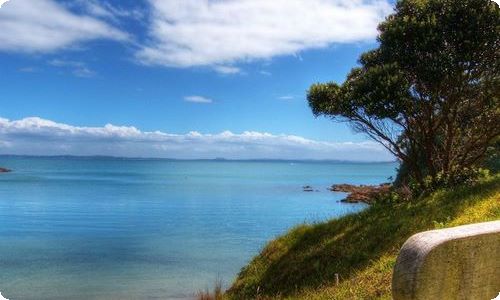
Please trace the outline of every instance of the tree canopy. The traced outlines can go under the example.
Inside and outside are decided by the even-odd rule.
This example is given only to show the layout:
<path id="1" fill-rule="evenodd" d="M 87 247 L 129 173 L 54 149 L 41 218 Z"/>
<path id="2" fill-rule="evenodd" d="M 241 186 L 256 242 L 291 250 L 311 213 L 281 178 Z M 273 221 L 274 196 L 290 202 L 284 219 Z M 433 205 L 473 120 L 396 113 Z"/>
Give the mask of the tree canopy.
<path id="1" fill-rule="evenodd" d="M 491 142 L 500 135 L 500 11 L 498 5 L 489 0 L 401 0 L 396 5 L 395 12 L 379 25 L 378 48 L 363 54 L 359 60 L 360 66 L 352 69 L 344 83 L 321 83 L 312 85 L 308 92 L 309 104 L 315 116 L 323 115 L 336 120 L 349 122 L 356 131 L 364 133 L 381 144 L 402 161 L 408 175 L 405 180 L 422 184 L 427 180 L 436 181 L 438 177 L 452 180 L 460 176 L 466 170 L 472 169 L 481 163 Z"/>

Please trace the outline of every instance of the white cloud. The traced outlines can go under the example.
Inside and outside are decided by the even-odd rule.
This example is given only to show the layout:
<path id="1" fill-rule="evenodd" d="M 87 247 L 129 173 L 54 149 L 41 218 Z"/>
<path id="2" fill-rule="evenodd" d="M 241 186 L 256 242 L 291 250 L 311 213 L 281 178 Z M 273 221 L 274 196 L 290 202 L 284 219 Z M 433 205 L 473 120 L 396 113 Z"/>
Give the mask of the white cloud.
<path id="1" fill-rule="evenodd" d="M 334 43 L 347 43 L 374 40 L 377 33 L 377 24 L 391 12 L 391 4 L 386 0 L 250 0 L 222 0 L 218 1 L 208 0 L 149 0 L 152 8 L 152 13 L 148 44 L 137 53 L 137 57 L 142 63 L 175 67 L 214 66 L 230 64 L 258 59 L 264 59 L 279 55 L 294 54 L 306 49 L 326 47 Z"/>
<path id="2" fill-rule="evenodd" d="M 76 46 L 84 42 L 97 39 L 107 39 L 111 40 L 124 41 L 129 39 L 128 34 L 91 15 L 79 15 L 71 11 L 66 7 L 52 0 L 14 0 L 4 4 L 0 11 L 0 51 L 12 51 L 32 53 L 38 53 L 51 52 Z"/>
<path id="3" fill-rule="evenodd" d="M 201 96 L 194 95 L 192 96 L 188 96 L 184 97 L 184 101 L 189 102 L 195 103 L 208 104 L 213 103 L 213 101 L 212 99 Z"/>
<path id="4" fill-rule="evenodd" d="M 130 34 L 118 28 L 124 18 L 142 22 L 147 12 L 139 6 L 125 8 L 111 4 L 107 1 L 83 0 L 60 2 L 53 0 L 13 0 L 4 5 L 0 11 L 0 51 L 43 53 L 77 47 L 91 40 L 102 39 L 130 42 L 139 48 L 134 56 L 144 64 L 180 67 L 207 66 L 222 74 L 237 74 L 243 72 L 234 64 L 261 59 L 267 59 L 280 55 L 299 55 L 302 50 L 325 47 L 337 43 L 348 43 L 375 40 L 377 24 L 392 10 L 388 0 L 257 0 L 149 0 L 149 12 L 148 35 L 139 47 Z M 262 75 L 269 74 L 263 70 Z"/>
<path id="5" fill-rule="evenodd" d="M 0 9 L 3 5 L 4 4 L 8 1 L 10 0 L 0 0 Z M 0 295 L 1 297 L 1 292 Z"/>
<path id="6" fill-rule="evenodd" d="M 223 74 L 236 74 L 241 73 L 241 69 L 236 67 L 230 66 L 215 66 L 214 69 L 217 72 Z"/>
<path id="7" fill-rule="evenodd" d="M 141 20 L 144 16 L 144 12 L 136 7 L 127 7 L 126 9 L 112 5 L 108 1 L 86 0 L 73 0 L 73 2 L 68 5 L 80 6 L 84 8 L 88 13 L 94 16 L 108 19 L 113 21 L 118 22 L 120 18 L 129 18 L 137 20 Z"/>
<path id="8" fill-rule="evenodd" d="M 97 74 L 94 71 L 86 67 L 81 68 L 73 69 L 72 74 L 78 77 L 86 78 L 90 78 L 95 76 Z"/>
<path id="9" fill-rule="evenodd" d="M 278 99 L 283 100 L 293 100 L 295 97 L 292 95 L 286 95 L 278 97 Z"/>
<path id="10" fill-rule="evenodd" d="M 96 75 L 96 73 L 87 66 L 86 63 L 79 61 L 64 60 L 58 59 L 55 59 L 48 61 L 48 64 L 52 66 L 62 68 L 66 68 L 70 69 L 72 74 L 78 77 L 88 78 L 92 77 Z"/>
<path id="11" fill-rule="evenodd" d="M 34 67 L 21 67 L 23 68 L 19 68 L 18 71 L 24 73 L 34 73 L 38 71 L 38 68 Z"/>
<path id="12" fill-rule="evenodd" d="M 272 159 L 333 159 L 375 161 L 389 160 L 393 158 L 380 146 L 372 142 L 352 143 L 354 142 L 338 143 L 317 141 L 298 136 L 281 134 L 282 135 L 249 131 L 238 134 L 227 131 L 216 134 L 204 134 L 197 132 L 192 132 L 185 134 L 172 134 L 159 131 L 145 132 L 131 126 L 117 126 L 109 124 L 102 127 L 81 127 L 58 123 L 48 120 L 34 117 L 13 121 L 6 119 L 0 118 L 0 154 L 53 155 L 106 155 L 136 157 L 202 158 L 223 157 L 233 159 L 267 158 Z"/>

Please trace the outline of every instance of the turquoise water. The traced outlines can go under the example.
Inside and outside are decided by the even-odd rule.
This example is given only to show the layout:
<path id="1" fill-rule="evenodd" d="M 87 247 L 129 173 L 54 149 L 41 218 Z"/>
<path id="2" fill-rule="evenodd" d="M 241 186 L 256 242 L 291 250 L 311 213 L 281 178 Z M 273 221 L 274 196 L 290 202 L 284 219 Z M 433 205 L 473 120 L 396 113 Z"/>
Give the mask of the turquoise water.
<path id="1" fill-rule="evenodd" d="M 374 184 L 383 182 L 395 172 L 396 163 L 356 164 L 352 163 L 200 161 L 139 160 L 83 158 L 42 158 L 0 157 L 0 166 L 11 168 L 16 172 L 0 175 L 0 292 L 9 299 L 178 299 L 192 298 L 195 292 L 211 286 L 218 277 L 227 285 L 232 281 L 241 267 L 257 254 L 266 242 L 295 224 L 318 221 L 358 211 L 364 208 L 365 204 L 346 204 L 337 202 L 344 195 L 327 191 L 327 187 L 334 183 Z M 320 191 L 308 193 L 302 191 L 302 185 L 311 185 Z"/>

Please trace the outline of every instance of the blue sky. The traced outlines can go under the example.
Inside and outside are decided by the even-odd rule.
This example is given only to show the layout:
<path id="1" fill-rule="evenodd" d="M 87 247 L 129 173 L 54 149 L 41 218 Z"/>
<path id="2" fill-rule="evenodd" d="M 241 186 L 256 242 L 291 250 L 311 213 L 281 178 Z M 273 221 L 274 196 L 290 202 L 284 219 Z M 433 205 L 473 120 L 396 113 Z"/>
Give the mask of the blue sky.
<path id="1" fill-rule="evenodd" d="M 391 4 L 382 0 L 275 0 L 234 0 L 212 1 L 204 0 L 98 1 L 10 0 L 0 7 L 0 128 L 0 153 L 54 155 L 58 154 L 146 156 L 184 158 L 207 158 L 221 156 L 232 158 L 299 158 L 369 160 L 386 160 L 391 158 L 381 147 L 352 132 L 347 125 L 313 117 L 305 99 L 306 91 L 312 83 L 330 81 L 342 82 L 362 52 L 376 47 L 376 26 L 391 10 Z"/>

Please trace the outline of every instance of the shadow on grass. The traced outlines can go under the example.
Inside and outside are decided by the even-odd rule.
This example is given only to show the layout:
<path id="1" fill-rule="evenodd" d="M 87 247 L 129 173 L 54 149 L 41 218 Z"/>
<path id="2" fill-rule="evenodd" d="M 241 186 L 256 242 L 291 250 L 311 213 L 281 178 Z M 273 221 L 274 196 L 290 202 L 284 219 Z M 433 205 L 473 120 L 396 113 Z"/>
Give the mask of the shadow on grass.
<path id="1" fill-rule="evenodd" d="M 267 245 L 260 254 L 246 267 L 241 272 L 228 294 L 233 299 L 253 299 L 261 297 L 278 296 L 284 297 L 295 294 L 305 289 L 317 288 L 335 282 L 335 273 L 339 274 L 342 279 L 348 279 L 358 270 L 363 269 L 386 253 L 397 253 L 402 245 L 411 235 L 421 231 L 432 229 L 455 218 L 463 211 L 477 202 L 498 192 L 500 182 L 497 178 L 470 188 L 462 188 L 446 192 L 438 192 L 430 196 L 411 203 L 387 204 L 377 204 L 360 213 L 348 216 L 326 223 L 300 226 Z"/>

